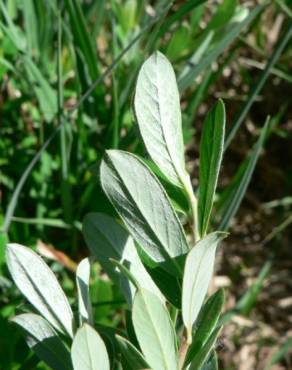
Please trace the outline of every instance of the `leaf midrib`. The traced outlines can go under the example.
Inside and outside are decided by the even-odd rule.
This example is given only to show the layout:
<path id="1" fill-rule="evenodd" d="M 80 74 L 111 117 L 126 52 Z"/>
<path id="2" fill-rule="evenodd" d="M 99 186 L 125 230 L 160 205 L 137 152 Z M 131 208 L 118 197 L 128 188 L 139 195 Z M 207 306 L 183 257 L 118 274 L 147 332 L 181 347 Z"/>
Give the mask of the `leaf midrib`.
<path id="1" fill-rule="evenodd" d="M 199 273 L 203 258 L 205 257 L 208 248 L 204 248 L 206 249 L 204 250 L 197 269 L 195 277 L 194 282 L 192 285 L 191 292 L 191 304 L 189 305 L 188 316 L 189 323 L 188 324 L 188 328 L 190 332 L 192 329 L 192 324 L 191 313 L 193 306 L 194 294 L 194 290 L 197 284 L 197 281 Z M 196 247 L 197 246 L 193 247 L 196 248 Z"/>
<path id="2" fill-rule="evenodd" d="M 217 131 L 216 119 L 217 108 L 221 107 L 214 107 L 214 113 L 212 121 L 212 138 L 213 144 L 211 148 L 211 152 L 209 157 L 210 159 L 210 165 L 208 168 L 207 175 L 205 179 L 207 186 L 204 199 L 204 204 L 202 216 L 202 221 L 201 232 L 205 233 L 208 223 L 212 209 L 212 203 L 210 199 L 212 195 L 212 200 L 213 198 L 216 186 L 218 179 L 218 173 L 219 175 L 218 165 L 216 169 L 216 173 L 214 173 L 214 181 L 210 182 L 208 179 L 212 178 L 212 175 L 214 164 L 216 164 L 216 158 L 214 149 L 217 145 L 216 138 L 218 130 L 220 134 L 221 130 L 221 121 Z M 221 144 L 221 137 L 219 137 L 220 143 L 218 163 L 220 163 L 222 159 L 222 151 L 223 147 Z M 207 199 L 209 204 L 211 202 L 211 206 L 206 207 L 207 205 Z M 214 192 L 213 190 L 214 187 Z"/>
<path id="3" fill-rule="evenodd" d="M 160 82 L 158 73 L 156 67 L 155 72 L 156 85 L 155 83 L 154 86 L 155 86 L 157 93 L 158 99 L 153 99 L 157 101 L 158 109 L 160 120 L 162 135 L 166 145 L 166 149 L 170 157 L 172 166 L 178 178 L 180 183 L 183 184 L 183 182 L 181 178 L 181 172 L 179 168 L 177 166 L 176 161 L 171 152 L 171 149 L 169 145 L 165 131 L 166 128 L 164 126 L 163 122 L 164 122 L 161 115 L 160 100 Z M 158 55 L 157 53 L 155 56 L 155 62 L 157 66 L 157 61 Z"/>
<path id="4" fill-rule="evenodd" d="M 165 246 L 164 242 L 162 242 L 160 238 L 153 229 L 153 226 L 148 221 L 137 202 L 132 195 L 130 191 L 123 178 L 110 157 L 108 155 L 108 158 L 114 171 L 117 175 L 120 180 L 122 185 L 126 192 L 132 200 L 140 214 L 145 223 L 149 228 L 153 236 L 154 240 L 157 240 L 160 247 L 159 250 L 162 256 L 170 260 L 175 264 L 175 261 L 173 261 L 173 257 L 170 255 L 168 250 Z M 175 213 L 169 204 L 171 212 L 173 216 L 177 223 L 181 233 L 181 236 L 184 240 L 185 238 L 182 227 Z M 150 171 L 149 170 L 149 175 L 157 184 L 163 194 L 165 201 L 169 203 L 167 196 L 164 190 Z M 144 164 L 137 159 L 140 165 L 144 166 Z M 187 243 L 185 239 L 184 242 L 187 248 Z M 133 158 L 136 157 L 129 155 Z"/>
<path id="5" fill-rule="evenodd" d="M 29 272 L 19 259 L 16 252 L 15 254 L 13 250 L 13 254 L 19 265 L 21 269 L 25 274 L 31 284 L 35 289 L 43 304 L 59 324 L 60 325 L 59 330 L 62 328 L 65 332 L 66 333 L 71 337 L 71 333 L 69 333 L 67 329 L 57 315 L 57 314 L 50 305 L 47 301 L 45 297 L 34 282 L 32 277 L 30 276 Z M 66 304 L 69 313 L 71 310 L 70 305 L 69 308 L 66 299 L 67 299 L 64 294 L 63 298 L 66 298 L 62 301 Z M 48 268 L 46 264 L 41 260 L 39 260 L 40 263 L 47 268 Z M 31 298 L 27 298 L 29 302 L 31 302 Z M 63 296 L 63 292 L 59 289 L 59 290 Z M 71 316 L 70 314 L 71 318 L 72 320 L 72 314 Z M 29 252 L 31 251 L 26 251 Z M 50 273 L 51 275 L 51 270 Z"/>
<path id="6" fill-rule="evenodd" d="M 150 311 L 148 306 L 147 301 L 144 297 L 143 293 L 142 292 L 140 293 L 143 300 L 146 308 L 147 308 L 147 312 L 153 328 L 154 330 L 155 336 L 157 337 L 161 350 L 163 362 L 165 366 L 165 369 L 171 369 L 168 366 L 166 354 L 164 352 L 163 347 L 160 340 L 159 333 L 155 330 L 156 326 L 155 326 L 151 316 L 149 313 Z"/>

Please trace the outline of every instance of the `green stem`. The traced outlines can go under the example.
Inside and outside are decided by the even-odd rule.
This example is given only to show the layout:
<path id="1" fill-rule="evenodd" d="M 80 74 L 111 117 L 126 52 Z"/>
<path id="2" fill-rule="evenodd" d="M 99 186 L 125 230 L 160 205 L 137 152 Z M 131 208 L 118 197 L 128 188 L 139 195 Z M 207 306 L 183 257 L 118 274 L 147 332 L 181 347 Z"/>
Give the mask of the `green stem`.
<path id="1" fill-rule="evenodd" d="M 193 190 L 191 182 L 189 175 L 183 179 L 183 185 L 186 192 L 188 196 L 190 205 L 191 206 L 193 223 L 193 233 L 194 241 L 195 243 L 199 241 L 200 237 L 198 227 L 198 204 L 197 199 L 193 191 Z"/>

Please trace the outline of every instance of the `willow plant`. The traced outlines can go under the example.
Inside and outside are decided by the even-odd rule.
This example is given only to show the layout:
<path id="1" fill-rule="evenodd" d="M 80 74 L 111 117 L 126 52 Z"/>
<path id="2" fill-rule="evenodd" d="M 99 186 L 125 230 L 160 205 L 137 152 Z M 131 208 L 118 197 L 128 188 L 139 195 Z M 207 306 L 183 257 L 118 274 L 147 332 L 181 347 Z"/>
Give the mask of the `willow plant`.
<path id="1" fill-rule="evenodd" d="M 156 52 L 143 64 L 138 76 L 134 100 L 134 113 L 144 145 L 149 156 L 145 159 L 121 150 L 110 150 L 106 152 L 100 166 L 100 180 L 103 190 L 117 212 L 115 217 L 99 213 L 90 213 L 84 218 L 83 231 L 86 242 L 92 254 L 113 282 L 119 286 L 131 313 L 131 319 L 126 325 L 111 333 L 110 345 L 105 332 L 99 332 L 97 324 L 93 319 L 90 291 L 90 272 L 92 260 L 88 258 L 82 260 L 78 266 L 76 276 L 79 318 L 74 317 L 69 303 L 53 272 L 37 254 L 28 248 L 18 244 L 8 244 L 7 249 L 7 264 L 16 285 L 38 313 L 22 313 L 11 320 L 23 329 L 28 344 L 49 367 L 56 370 L 73 369 L 77 370 L 138 369 L 171 370 L 217 369 L 216 341 L 221 329 L 219 321 L 224 302 L 224 295 L 221 289 L 208 297 L 208 290 L 213 272 L 216 249 L 227 233 L 221 231 L 209 232 L 210 219 L 224 146 L 225 116 L 224 104 L 220 99 L 208 114 L 204 123 L 200 147 L 199 187 L 195 193 L 185 163 L 179 93 L 174 72 L 170 63 L 161 53 Z M 184 209 L 178 206 L 171 195 L 176 192 L 183 195 L 188 204 Z"/>

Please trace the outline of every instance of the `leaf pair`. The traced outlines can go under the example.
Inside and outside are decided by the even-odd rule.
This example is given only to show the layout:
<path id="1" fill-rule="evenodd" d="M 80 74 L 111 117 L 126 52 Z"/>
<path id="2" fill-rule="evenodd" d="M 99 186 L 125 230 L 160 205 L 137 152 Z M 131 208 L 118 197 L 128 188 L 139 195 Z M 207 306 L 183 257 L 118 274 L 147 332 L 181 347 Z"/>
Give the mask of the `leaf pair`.
<path id="1" fill-rule="evenodd" d="M 61 341 L 53 327 L 60 333 L 68 336 L 72 338 L 74 325 L 73 314 L 67 299 L 55 276 L 42 259 L 35 253 L 28 248 L 18 244 L 7 244 L 6 257 L 9 270 L 15 282 L 19 289 L 33 306 L 37 309 L 42 316 L 34 314 L 22 314 L 13 318 L 12 321 L 19 325 L 25 331 L 27 344 L 35 351 L 38 356 L 50 366 L 53 370 L 72 369 L 70 354 L 68 350 Z"/>
<path id="2" fill-rule="evenodd" d="M 6 253 L 9 270 L 17 286 L 34 307 L 40 312 L 43 317 L 35 314 L 22 314 L 11 319 L 25 331 L 27 343 L 45 363 L 55 370 L 71 370 L 73 365 L 74 370 L 94 370 L 98 368 L 106 370 L 110 368 L 106 347 L 97 332 L 86 323 L 73 335 L 73 315 L 67 299 L 60 286 L 55 276 L 50 269 L 40 257 L 28 248 L 18 244 L 8 244 Z M 89 284 L 90 264 L 88 259 L 84 259 L 78 266 L 76 275 L 79 303 L 79 312 L 82 322 L 91 321 L 91 308 L 88 289 Z M 70 353 L 57 334 L 53 327 L 57 329 L 60 333 L 74 337 L 70 357 Z"/>
<path id="3" fill-rule="evenodd" d="M 167 262 L 166 269 L 173 274 L 180 273 L 181 269 L 174 259 L 185 254 L 189 250 L 182 227 L 175 213 L 163 188 L 148 167 L 133 155 L 122 151 L 110 150 L 106 154 L 101 166 L 101 182 L 104 191 L 125 223 L 129 231 L 151 259 L 158 263 Z M 186 188 L 190 197 L 190 203 L 194 202 L 192 190 L 189 185 L 189 178 L 185 170 L 179 95 L 173 69 L 167 59 L 160 53 L 155 53 L 143 64 L 138 77 L 134 102 L 135 112 L 141 134 L 149 155 L 168 179 L 175 184 Z M 205 123 L 201 144 L 200 189 L 199 204 L 200 234 L 204 236 L 207 230 L 222 157 L 225 121 L 224 104 L 220 101 L 209 114 Z"/>
<path id="4" fill-rule="evenodd" d="M 19 289 L 28 300 L 46 319 L 51 325 L 61 333 L 73 337 L 73 324 L 74 326 L 73 314 L 67 299 L 54 274 L 40 257 L 28 248 L 18 244 L 8 244 L 7 248 L 6 257 L 8 267 L 14 281 Z"/>

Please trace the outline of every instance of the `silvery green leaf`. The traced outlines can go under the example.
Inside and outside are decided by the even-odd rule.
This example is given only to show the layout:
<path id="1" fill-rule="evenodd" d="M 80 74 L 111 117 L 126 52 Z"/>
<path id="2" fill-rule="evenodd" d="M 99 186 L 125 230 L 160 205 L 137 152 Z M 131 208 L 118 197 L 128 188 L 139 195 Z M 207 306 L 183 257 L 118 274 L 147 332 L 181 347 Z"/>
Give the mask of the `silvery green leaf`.
<path id="1" fill-rule="evenodd" d="M 133 305 L 132 317 L 134 329 L 140 346 L 147 362 L 152 370 L 178 370 L 178 365 L 175 332 L 168 312 L 165 306 L 158 297 L 144 289 L 140 289 L 136 294 Z"/>
<path id="2" fill-rule="evenodd" d="M 78 297 L 78 308 L 80 319 L 81 324 L 85 322 L 92 323 L 92 310 L 90 298 L 89 293 L 90 269 L 91 267 L 89 258 L 84 258 L 78 265 L 76 273 L 76 278 Z"/>
<path id="3" fill-rule="evenodd" d="M 181 119 L 180 100 L 175 75 L 172 66 L 165 56 L 159 52 L 156 52 L 145 61 L 140 70 L 137 81 L 134 103 L 135 113 L 143 141 L 149 154 L 152 159 L 169 179 L 177 185 L 181 185 L 181 178 L 185 177 L 184 149 Z"/>
<path id="4" fill-rule="evenodd" d="M 175 212 L 170 203 L 168 196 L 155 176 L 145 164 L 135 156 L 129 153 L 117 150 L 108 150 L 101 164 L 101 182 L 103 190 L 114 206 L 126 225 L 133 237 L 149 257 L 158 263 L 167 261 L 165 268 L 173 272 L 181 272 L 175 258 L 187 253 L 188 247 L 185 235 L 181 224 Z"/>
<path id="5" fill-rule="evenodd" d="M 70 354 L 54 330 L 45 319 L 38 315 L 28 313 L 30 314 L 22 314 L 14 317 L 12 321 L 21 327 L 26 332 L 26 341 L 29 346 L 38 356 L 41 360 L 45 362 L 48 366 L 54 370 L 71 370 L 72 366 Z"/>
<path id="6" fill-rule="evenodd" d="M 122 355 L 124 358 L 127 366 L 127 370 L 149 369 L 149 366 L 143 356 L 133 344 L 123 337 L 116 335 L 116 338 L 120 347 Z"/>
<path id="7" fill-rule="evenodd" d="M 107 350 L 105 345 L 99 334 L 91 327 L 87 324 L 84 324 L 77 332 L 74 338 L 71 350 L 71 354 L 73 365 L 74 370 L 110 370 L 110 365 Z"/>
<path id="8" fill-rule="evenodd" d="M 202 237 L 206 234 L 212 209 L 222 158 L 223 152 L 225 129 L 225 110 L 223 101 L 219 100 L 218 102 L 211 110 L 208 114 L 203 126 L 203 130 L 200 147 L 199 187 L 198 209 L 200 234 Z"/>
<path id="9" fill-rule="evenodd" d="M 140 260 L 132 238 L 126 230 L 117 222 L 112 217 L 99 213 L 91 213 L 85 216 L 83 224 L 83 231 L 86 242 L 92 253 L 108 274 L 116 283 L 121 284 L 126 299 L 131 304 L 136 290 L 134 286 L 127 280 L 122 277 L 111 261 L 115 260 L 125 264 L 140 286 L 146 288 L 162 298 L 161 294 Z"/>
<path id="10" fill-rule="evenodd" d="M 218 232 L 214 232 L 201 239 L 192 249 L 189 253 L 186 259 L 183 281 L 182 304 L 182 311 L 183 321 L 188 333 L 188 342 L 191 343 L 192 327 L 196 319 L 204 301 L 213 272 L 215 258 L 215 254 L 218 244 L 226 235 L 226 233 Z"/>
<path id="11" fill-rule="evenodd" d="M 58 330 L 63 333 L 73 337 L 73 314 L 67 299 L 55 276 L 43 260 L 34 252 L 31 249 L 15 243 L 7 244 L 6 256 L 8 267 L 14 281 L 19 289 L 33 306 Z"/>

